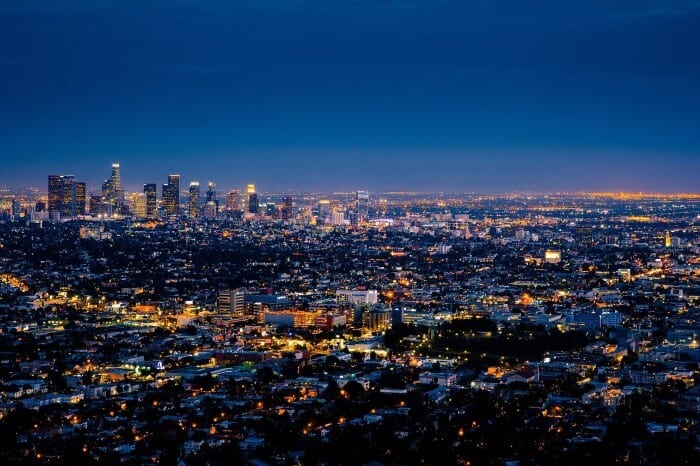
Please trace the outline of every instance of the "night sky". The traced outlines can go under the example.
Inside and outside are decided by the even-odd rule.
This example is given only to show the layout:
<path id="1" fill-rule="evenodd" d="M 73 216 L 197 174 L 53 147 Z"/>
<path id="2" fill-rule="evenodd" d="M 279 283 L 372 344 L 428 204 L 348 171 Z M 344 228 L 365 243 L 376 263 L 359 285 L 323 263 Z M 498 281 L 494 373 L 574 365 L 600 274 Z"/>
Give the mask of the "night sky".
<path id="1" fill-rule="evenodd" d="M 254 182 L 260 190 L 393 190 L 478 192 L 607 190 L 644 191 L 700 191 L 700 1 L 573 1 L 475 1 L 291 0 L 114 2 L 101 0 L 59 1 L 1 0 L 0 9 L 0 186 L 45 185 L 48 173 L 74 174 L 96 192 L 114 162 L 121 162 L 124 185 L 136 189 L 146 182 L 164 183 L 169 173 L 181 173 L 183 183 L 214 180 L 222 190 Z"/>

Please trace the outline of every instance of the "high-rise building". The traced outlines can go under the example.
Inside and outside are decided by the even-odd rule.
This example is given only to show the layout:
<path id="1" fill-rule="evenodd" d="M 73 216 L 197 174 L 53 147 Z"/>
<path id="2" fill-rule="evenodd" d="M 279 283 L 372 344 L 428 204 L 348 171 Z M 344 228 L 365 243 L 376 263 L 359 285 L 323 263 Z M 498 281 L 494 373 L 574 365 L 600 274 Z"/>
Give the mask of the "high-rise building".
<path id="1" fill-rule="evenodd" d="M 179 215 L 180 211 L 180 175 L 168 175 L 168 183 L 162 186 L 162 198 L 165 209 L 167 215 Z"/>
<path id="2" fill-rule="evenodd" d="M 232 190 L 227 193 L 226 198 L 226 210 L 230 212 L 240 210 L 239 197 L 238 191 Z"/>
<path id="3" fill-rule="evenodd" d="M 143 191 L 145 195 L 145 216 L 148 218 L 155 218 L 157 211 L 157 188 L 155 183 L 150 183 L 148 184 L 144 184 L 144 188 Z"/>
<path id="4" fill-rule="evenodd" d="M 102 186 L 102 193 L 104 201 L 109 203 L 114 204 L 116 200 L 116 193 L 114 187 L 114 183 L 112 179 L 108 179 L 103 181 Z"/>
<path id="5" fill-rule="evenodd" d="M 248 197 L 249 201 L 248 202 L 248 211 L 251 213 L 255 214 L 259 212 L 259 203 L 258 194 L 256 193 L 251 193 Z"/>
<path id="6" fill-rule="evenodd" d="M 60 211 L 61 217 L 74 217 L 76 214 L 76 206 L 75 183 L 74 177 L 71 175 L 67 175 L 64 180 L 61 193 L 61 209 Z"/>
<path id="7" fill-rule="evenodd" d="M 171 193 L 171 186 L 167 183 L 162 185 L 161 196 L 161 207 L 163 208 L 165 215 L 170 215 L 174 214 L 174 197 Z"/>
<path id="8" fill-rule="evenodd" d="M 115 211 L 126 215 L 125 200 L 125 193 L 121 184 L 120 165 L 119 163 L 113 163 L 111 166 L 111 173 L 110 178 L 103 181 L 102 186 L 103 197 L 104 201 L 112 205 Z"/>
<path id="9" fill-rule="evenodd" d="M 48 187 L 49 215 L 52 217 L 67 218 L 74 217 L 85 212 L 85 183 L 76 183 L 74 175 L 48 175 Z M 82 204 L 82 209 L 79 208 L 79 204 L 78 193 L 80 193 Z"/>
<path id="10" fill-rule="evenodd" d="M 282 200 L 281 217 L 286 220 L 291 219 L 293 214 L 293 201 L 291 196 L 285 196 Z"/>
<path id="11" fill-rule="evenodd" d="M 665 235 L 665 239 L 664 243 L 666 248 L 668 248 L 672 247 L 672 240 L 671 236 L 670 231 L 666 231 Z"/>
<path id="12" fill-rule="evenodd" d="M 210 181 L 207 185 L 206 197 L 205 201 L 206 203 L 213 202 L 217 203 L 215 187 L 215 183 Z"/>
<path id="13" fill-rule="evenodd" d="M 357 191 L 356 196 L 356 221 L 358 225 L 365 223 L 368 219 L 369 215 L 369 193 L 366 191 Z"/>
<path id="14" fill-rule="evenodd" d="M 191 181 L 190 184 L 189 189 L 188 204 L 189 216 L 193 218 L 198 217 L 200 213 L 200 185 L 198 181 Z"/>
<path id="15" fill-rule="evenodd" d="M 227 290 L 219 291 L 217 299 L 217 311 L 220 313 L 230 314 L 234 316 L 242 316 L 244 312 L 244 294 L 242 290 L 238 289 Z"/>
<path id="16" fill-rule="evenodd" d="M 331 223 L 332 225 L 337 226 L 344 225 L 345 221 L 344 214 L 344 212 L 336 210 L 333 210 L 331 214 Z"/>
<path id="17" fill-rule="evenodd" d="M 99 209 L 99 204 L 102 203 L 102 197 L 98 195 L 91 195 L 89 201 L 89 213 L 92 215 L 98 215 Z"/>
<path id="18" fill-rule="evenodd" d="M 11 207 L 11 211 L 13 218 L 19 218 L 21 214 L 21 204 L 19 200 L 20 199 L 15 198 L 12 200 Z"/>
<path id="19" fill-rule="evenodd" d="M 75 182 L 75 215 L 86 215 L 86 205 L 87 199 L 86 186 L 86 182 Z"/>
<path id="20" fill-rule="evenodd" d="M 119 189 L 123 186 L 121 186 L 120 165 L 119 163 L 113 163 L 111 167 L 111 180 L 113 184 L 115 190 Z"/>
<path id="21" fill-rule="evenodd" d="M 318 223 L 322 225 L 330 222 L 331 212 L 331 204 L 329 200 L 325 199 L 320 199 L 318 202 Z"/>
<path id="22" fill-rule="evenodd" d="M 142 193 L 131 193 L 130 196 L 130 208 L 131 212 L 135 217 L 140 218 L 146 218 L 146 194 Z"/>
<path id="23" fill-rule="evenodd" d="M 219 208 L 219 202 L 216 197 L 215 183 L 210 181 L 207 185 L 207 190 L 204 204 L 202 208 L 202 215 L 206 218 L 215 218 L 218 212 Z"/>
<path id="24" fill-rule="evenodd" d="M 248 212 L 254 214 L 258 213 L 259 209 L 259 202 L 258 195 L 255 190 L 255 184 L 248 184 L 247 187 L 248 209 Z"/>
<path id="25" fill-rule="evenodd" d="M 50 215 L 60 214 L 62 202 L 63 182 L 63 175 L 48 175 L 48 210 Z"/>
<path id="26" fill-rule="evenodd" d="M 268 202 L 265 206 L 265 215 L 269 216 L 270 217 L 277 218 L 278 210 L 276 204 L 272 203 L 273 202 Z"/>

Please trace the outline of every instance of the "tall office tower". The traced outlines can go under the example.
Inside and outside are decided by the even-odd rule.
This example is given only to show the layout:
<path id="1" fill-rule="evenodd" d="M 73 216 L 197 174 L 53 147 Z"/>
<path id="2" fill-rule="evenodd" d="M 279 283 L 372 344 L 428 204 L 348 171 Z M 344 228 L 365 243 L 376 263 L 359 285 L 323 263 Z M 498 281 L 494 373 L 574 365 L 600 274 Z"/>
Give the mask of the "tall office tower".
<path id="1" fill-rule="evenodd" d="M 320 199 L 318 202 L 318 223 L 322 225 L 327 223 L 330 221 L 331 213 L 331 205 L 330 200 L 324 199 Z"/>
<path id="2" fill-rule="evenodd" d="M 100 204 L 102 204 L 102 197 L 98 195 L 91 195 L 89 201 L 89 212 L 91 215 L 95 215 L 95 216 L 99 214 Z"/>
<path id="3" fill-rule="evenodd" d="M 670 231 L 666 231 L 665 235 L 665 239 L 664 243 L 666 248 L 670 248 L 672 245 L 672 240 L 671 236 Z"/>
<path id="4" fill-rule="evenodd" d="M 179 215 L 180 213 L 180 177 L 179 173 L 174 175 L 168 175 L 168 184 L 172 187 L 172 191 L 174 199 L 174 214 Z"/>
<path id="5" fill-rule="evenodd" d="M 140 218 L 146 218 L 146 194 L 142 193 L 130 193 L 130 208 L 131 212 L 135 217 Z"/>
<path id="6" fill-rule="evenodd" d="M 75 215 L 86 215 L 86 205 L 87 199 L 86 186 L 86 182 L 75 182 Z"/>
<path id="7" fill-rule="evenodd" d="M 210 202 L 217 202 L 216 195 L 215 187 L 215 183 L 210 181 L 207 185 L 207 188 L 205 202 L 209 203 Z"/>
<path id="8" fill-rule="evenodd" d="M 59 214 L 61 209 L 62 195 L 63 179 L 63 175 L 48 175 L 48 211 L 50 216 L 52 215 Z"/>
<path id="9" fill-rule="evenodd" d="M 157 211 L 157 188 L 155 183 L 151 183 L 147 184 L 144 184 L 143 192 L 145 195 L 145 216 L 148 218 L 155 218 Z"/>
<path id="10" fill-rule="evenodd" d="M 253 214 L 258 213 L 259 209 L 259 203 L 258 194 L 256 193 L 251 193 L 248 197 L 248 211 Z"/>
<path id="11" fill-rule="evenodd" d="M 102 186 L 102 192 L 104 201 L 117 207 L 118 210 L 121 210 L 124 203 L 124 191 L 121 185 L 120 166 L 117 162 L 111 165 L 111 173 L 110 178 L 103 181 Z"/>
<path id="12" fill-rule="evenodd" d="M 335 226 L 343 225 L 345 221 L 344 216 L 344 212 L 335 210 L 331 212 L 331 224 Z"/>
<path id="13" fill-rule="evenodd" d="M 232 190 L 227 193 L 226 198 L 226 210 L 230 212 L 240 210 L 239 198 L 239 194 L 236 190 Z"/>
<path id="14" fill-rule="evenodd" d="M 218 211 L 217 205 L 214 201 L 210 201 L 205 203 L 202 207 L 201 211 L 201 215 L 205 218 L 210 219 L 216 218 Z"/>
<path id="15" fill-rule="evenodd" d="M 162 186 L 162 198 L 165 209 L 167 215 L 179 215 L 180 211 L 180 175 L 168 175 L 168 183 Z"/>
<path id="16" fill-rule="evenodd" d="M 199 203 L 200 199 L 200 186 L 198 181 L 191 181 L 189 188 L 189 193 L 188 202 L 189 216 L 193 218 L 198 217 L 200 213 L 200 207 Z"/>
<path id="17" fill-rule="evenodd" d="M 357 191 L 356 196 L 356 221 L 358 225 L 365 223 L 368 219 L 369 213 L 369 193 L 366 191 Z"/>
<path id="18" fill-rule="evenodd" d="M 114 204 L 116 199 L 116 193 L 114 187 L 113 179 L 103 180 L 102 187 L 102 193 L 104 201 L 109 203 Z"/>
<path id="19" fill-rule="evenodd" d="M 120 168 L 120 164 L 118 163 L 113 163 L 111 167 L 111 180 L 113 184 L 115 190 L 116 190 L 122 187 L 121 184 Z"/>
<path id="20" fill-rule="evenodd" d="M 49 175 L 48 180 L 48 185 L 49 215 L 55 218 L 59 216 L 63 218 L 75 217 L 78 213 L 78 200 L 76 196 L 76 192 L 77 184 L 73 175 Z M 85 193 L 85 184 L 81 183 L 83 205 L 82 212 L 84 215 Z"/>
<path id="21" fill-rule="evenodd" d="M 63 184 L 61 188 L 61 201 L 60 214 L 62 218 L 72 217 L 75 216 L 75 192 L 74 177 L 71 175 L 66 175 L 63 180 Z"/>
<path id="22" fill-rule="evenodd" d="M 164 210 L 165 215 L 172 215 L 174 212 L 174 197 L 171 193 L 171 186 L 167 183 L 162 185 L 161 200 L 161 206 Z"/>
<path id="23" fill-rule="evenodd" d="M 111 174 L 110 179 L 105 181 L 110 189 L 110 196 L 107 201 L 115 205 L 118 212 L 126 215 L 125 191 L 121 184 L 120 165 L 119 163 L 113 163 L 111 166 Z M 104 183 L 103 185 L 103 191 L 104 189 Z"/>
<path id="24" fill-rule="evenodd" d="M 286 220 L 291 219 L 293 214 L 293 201 L 291 196 L 285 196 L 282 200 L 281 217 Z"/>
<path id="25" fill-rule="evenodd" d="M 115 204 L 121 214 L 127 214 L 127 213 L 126 196 L 125 191 L 123 187 L 120 187 L 115 190 Z"/>
<path id="26" fill-rule="evenodd" d="M 205 200 L 202 210 L 202 215 L 206 218 L 215 218 L 218 212 L 219 208 L 219 202 L 216 197 L 215 183 L 211 181 L 207 183 L 207 188 Z"/>
<path id="27" fill-rule="evenodd" d="M 255 184 L 248 184 L 247 187 L 248 209 L 248 212 L 253 214 L 258 213 L 259 209 L 259 201 L 257 193 L 255 191 Z"/>
<path id="28" fill-rule="evenodd" d="M 21 213 L 21 204 L 19 200 L 15 198 L 12 200 L 11 207 L 11 212 L 13 217 L 15 218 L 19 218 Z"/>
<path id="29" fill-rule="evenodd" d="M 259 198 L 257 193 L 252 193 L 248 195 L 248 209 L 249 213 L 257 214 L 259 212 L 260 206 Z"/>

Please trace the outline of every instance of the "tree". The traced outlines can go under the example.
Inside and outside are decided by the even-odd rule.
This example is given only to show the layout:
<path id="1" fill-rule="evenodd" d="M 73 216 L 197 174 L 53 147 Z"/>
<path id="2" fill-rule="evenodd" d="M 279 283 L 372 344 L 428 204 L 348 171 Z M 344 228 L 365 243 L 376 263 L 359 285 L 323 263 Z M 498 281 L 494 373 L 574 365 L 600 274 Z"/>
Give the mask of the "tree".
<path id="1" fill-rule="evenodd" d="M 336 398 L 340 393 L 340 389 L 338 385 L 332 377 L 328 382 L 326 389 L 322 392 L 322 397 L 327 400 L 332 400 Z"/>
<path id="2" fill-rule="evenodd" d="M 264 385 L 268 385 L 272 383 L 275 377 L 274 372 L 269 366 L 265 366 L 258 369 L 256 373 L 256 379 L 258 383 Z"/>
<path id="3" fill-rule="evenodd" d="M 343 389 L 351 400 L 359 400 L 364 398 L 365 392 L 364 387 L 357 381 L 352 380 L 347 382 L 343 388 Z"/>

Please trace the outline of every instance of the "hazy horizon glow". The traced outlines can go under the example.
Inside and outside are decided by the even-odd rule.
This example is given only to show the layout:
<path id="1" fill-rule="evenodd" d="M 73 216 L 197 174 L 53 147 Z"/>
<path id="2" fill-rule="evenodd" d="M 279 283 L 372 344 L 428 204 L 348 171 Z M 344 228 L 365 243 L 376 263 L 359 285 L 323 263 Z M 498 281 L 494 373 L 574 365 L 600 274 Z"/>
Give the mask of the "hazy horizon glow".
<path id="1" fill-rule="evenodd" d="M 157 1 L 142 5 L 102 0 L 77 0 L 70 3 L 7 1 L 0 5 L 0 186 L 45 186 L 48 173 L 74 174 L 96 193 L 114 161 L 121 164 L 123 185 L 134 190 L 146 183 L 164 184 L 169 173 L 181 173 L 182 183 L 215 181 L 222 190 L 254 182 L 260 191 L 308 190 L 349 191 L 356 189 L 460 192 L 567 191 L 698 192 L 700 167 L 700 1 L 543 1 L 533 5 L 515 1 L 395 1 L 349 0 L 341 5 L 322 1 L 280 0 L 227 2 Z"/>

